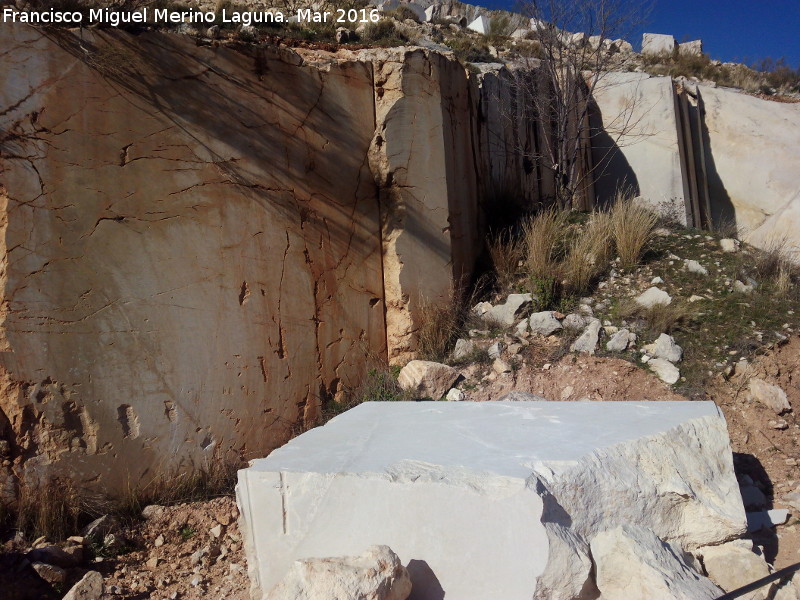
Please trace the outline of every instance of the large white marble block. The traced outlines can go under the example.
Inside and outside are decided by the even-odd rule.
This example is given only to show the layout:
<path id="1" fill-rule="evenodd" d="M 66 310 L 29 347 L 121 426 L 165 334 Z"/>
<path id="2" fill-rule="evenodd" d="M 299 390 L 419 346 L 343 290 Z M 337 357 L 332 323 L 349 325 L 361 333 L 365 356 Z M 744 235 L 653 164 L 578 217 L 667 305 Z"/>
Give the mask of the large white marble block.
<path id="1" fill-rule="evenodd" d="M 237 492 L 254 599 L 263 597 L 299 558 L 358 555 L 371 545 L 388 544 L 408 568 L 413 583 L 412 600 L 517 600 L 570 598 L 593 587 L 589 542 L 599 533 L 625 525 L 636 525 L 686 549 L 734 538 L 745 530 L 745 517 L 733 469 L 731 452 L 724 417 L 712 402 L 566 402 L 502 401 L 479 403 L 411 402 L 365 403 L 304 434 L 240 471 Z"/>

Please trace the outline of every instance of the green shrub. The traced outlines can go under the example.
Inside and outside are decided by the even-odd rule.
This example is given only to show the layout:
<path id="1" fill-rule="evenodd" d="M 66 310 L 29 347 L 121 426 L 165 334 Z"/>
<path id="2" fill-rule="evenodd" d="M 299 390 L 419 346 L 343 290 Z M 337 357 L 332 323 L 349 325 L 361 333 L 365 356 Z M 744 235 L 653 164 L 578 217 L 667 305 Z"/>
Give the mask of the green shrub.
<path id="1" fill-rule="evenodd" d="M 398 30 L 393 20 L 384 19 L 374 23 L 370 23 L 366 25 L 361 36 L 363 42 L 374 46 L 387 47 L 401 46 L 409 40 Z"/>

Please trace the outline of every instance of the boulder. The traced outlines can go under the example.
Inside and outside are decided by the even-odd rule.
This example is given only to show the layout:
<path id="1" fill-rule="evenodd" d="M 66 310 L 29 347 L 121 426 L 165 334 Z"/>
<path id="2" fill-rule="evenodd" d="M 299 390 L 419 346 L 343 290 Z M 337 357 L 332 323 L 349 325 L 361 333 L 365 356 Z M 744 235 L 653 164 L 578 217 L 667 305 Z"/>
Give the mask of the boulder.
<path id="1" fill-rule="evenodd" d="M 505 361 L 500 358 L 496 358 L 493 363 L 492 367 L 494 371 L 498 374 L 504 374 L 512 372 L 512 367 Z"/>
<path id="2" fill-rule="evenodd" d="M 501 341 L 497 341 L 489 346 L 487 350 L 488 357 L 492 359 L 496 359 L 500 357 L 506 348 L 506 344 Z"/>
<path id="3" fill-rule="evenodd" d="M 639 527 L 684 550 L 725 542 L 744 533 L 745 521 L 724 419 L 713 402 L 542 402 L 527 400 L 534 396 L 514 392 L 517 401 L 416 403 L 412 402 L 367 402 L 300 436 L 240 472 L 236 495 L 254 599 L 283 579 L 296 560 L 317 556 L 349 556 L 358 554 L 374 540 L 384 540 L 408 568 L 415 596 L 441 598 L 442 590 L 457 600 L 575 598 L 593 586 L 590 543 L 598 534 L 624 526 Z"/>
<path id="4" fill-rule="evenodd" d="M 751 284 L 746 284 L 739 280 L 735 280 L 733 284 L 733 291 L 744 294 L 751 294 L 754 290 L 754 286 Z"/>
<path id="5" fill-rule="evenodd" d="M 788 520 L 789 512 L 787 509 L 772 509 L 765 511 L 746 512 L 748 532 L 753 533 L 758 532 L 764 529 L 769 529 L 778 525 L 782 525 Z"/>
<path id="6" fill-rule="evenodd" d="M 682 358 L 682 348 L 677 344 L 672 336 L 662 333 L 656 341 L 643 347 L 644 351 L 653 358 L 666 360 L 673 363 L 680 362 Z"/>
<path id="7" fill-rule="evenodd" d="M 529 320 L 530 330 L 534 333 L 545 336 L 550 335 L 563 327 L 561 323 L 556 317 L 554 311 L 545 311 L 532 314 Z"/>
<path id="8" fill-rule="evenodd" d="M 693 41 L 683 42 L 678 44 L 678 50 L 680 55 L 689 56 L 702 56 L 703 52 L 703 44 L 702 40 L 691 40 Z"/>
<path id="9" fill-rule="evenodd" d="M 647 55 L 653 55 L 672 54 L 676 45 L 675 36 L 662 34 L 644 33 L 642 43 L 642 54 Z"/>
<path id="10" fill-rule="evenodd" d="M 726 592 L 730 592 L 769 575 L 770 571 L 764 557 L 755 553 L 752 541 L 748 540 L 736 540 L 731 542 L 715 546 L 703 547 L 696 550 L 695 554 L 700 558 L 709 577 Z"/>
<path id="11" fill-rule="evenodd" d="M 668 305 L 671 303 L 672 299 L 667 292 L 664 291 L 657 287 L 654 286 L 649 288 L 644 292 L 634 299 L 636 303 L 646 308 L 651 308 L 659 304 Z"/>
<path id="12" fill-rule="evenodd" d="M 152 520 L 160 518 L 164 514 L 165 508 L 160 505 L 146 505 L 143 509 L 141 513 L 141 517 L 145 520 Z"/>
<path id="13" fill-rule="evenodd" d="M 402 389 L 411 393 L 418 398 L 429 398 L 436 400 L 442 398 L 458 379 L 459 373 L 451 367 L 437 362 L 418 360 L 412 360 L 399 372 L 398 383 Z"/>
<path id="14" fill-rule="evenodd" d="M 352 32 L 348 29 L 344 27 L 337 27 L 335 36 L 336 42 L 340 44 L 349 42 L 351 40 Z"/>
<path id="15" fill-rule="evenodd" d="M 586 34 L 582 32 L 572 34 L 570 38 L 570 44 L 578 46 L 582 45 L 586 42 L 587 38 Z"/>
<path id="16" fill-rule="evenodd" d="M 506 327 L 511 327 L 517 322 L 519 317 L 530 305 L 532 301 L 532 294 L 510 294 L 505 303 L 491 307 L 482 315 L 485 320 Z"/>
<path id="17" fill-rule="evenodd" d="M 33 562 L 31 566 L 41 578 L 51 584 L 61 584 L 65 582 L 67 577 L 67 573 L 66 570 L 60 567 L 42 562 Z"/>
<path id="18" fill-rule="evenodd" d="M 96 519 L 90 523 L 81 530 L 81 535 L 85 538 L 91 541 L 98 542 L 102 541 L 108 534 L 117 532 L 121 526 L 118 519 L 111 515 L 105 515 Z"/>
<path id="19" fill-rule="evenodd" d="M 452 401 L 459 402 L 465 400 L 465 395 L 463 391 L 456 388 L 451 388 L 448 392 L 446 396 L 447 401 Z"/>
<path id="20" fill-rule="evenodd" d="M 601 324 L 600 320 L 596 319 L 592 319 L 583 332 L 573 343 L 570 348 L 570 351 L 575 352 L 580 352 L 594 354 L 598 343 Z"/>
<path id="21" fill-rule="evenodd" d="M 401 563 L 397 555 L 387 546 L 372 546 L 359 556 L 328 558 L 308 558 L 295 561 L 281 582 L 265 596 L 265 600 L 405 600 L 410 596 L 412 586 L 408 571 Z"/>
<path id="22" fill-rule="evenodd" d="M 617 39 L 612 42 L 611 47 L 617 51 L 623 53 L 628 54 L 633 52 L 633 48 L 632 44 L 622 39 Z"/>
<path id="23" fill-rule="evenodd" d="M 572 330 L 576 330 L 581 329 L 587 326 L 590 320 L 589 318 L 583 315 L 577 313 L 573 313 L 567 315 L 563 321 L 562 324 L 564 328 Z"/>
<path id="24" fill-rule="evenodd" d="M 689 564 L 680 547 L 663 541 L 650 531 L 639 527 L 623 526 L 599 534 L 591 540 L 591 551 L 596 567 L 596 584 L 604 600 L 716 600 L 723 592 L 707 578 L 700 574 Z"/>
<path id="25" fill-rule="evenodd" d="M 648 361 L 647 363 L 650 368 L 661 380 L 670 385 L 676 384 L 680 377 L 680 370 L 673 364 L 665 359 L 655 358 Z"/>
<path id="26" fill-rule="evenodd" d="M 452 353 L 452 358 L 455 360 L 459 360 L 469 356 L 473 352 L 475 347 L 474 343 L 473 341 L 461 338 L 456 341 L 454 349 Z"/>
<path id="27" fill-rule="evenodd" d="M 101 574 L 96 571 L 89 571 L 71 588 L 63 598 L 63 600 L 99 600 L 103 594 L 103 578 Z"/>
<path id="28" fill-rule="evenodd" d="M 528 319 L 522 319 L 517 325 L 515 329 L 515 333 L 519 336 L 527 337 L 529 332 L 529 324 Z"/>
<path id="29" fill-rule="evenodd" d="M 79 558 L 59 547 L 54 545 L 50 545 L 33 549 L 26 555 L 31 562 L 41 562 L 63 568 L 70 568 L 78 566 L 81 562 Z"/>
<path id="30" fill-rule="evenodd" d="M 626 329 L 621 329 L 614 333 L 606 344 L 607 350 L 613 352 L 621 352 L 626 350 L 630 342 L 630 332 Z"/>
<path id="31" fill-rule="evenodd" d="M 493 306 L 490 302 L 482 301 L 475 305 L 471 310 L 472 314 L 476 316 L 481 317 L 485 315 L 489 310 L 493 308 Z"/>
<path id="32" fill-rule="evenodd" d="M 750 399 L 759 402 L 779 415 L 793 410 L 783 389 L 776 385 L 770 384 L 762 379 L 756 378 L 752 378 L 748 383 Z"/>
<path id="33" fill-rule="evenodd" d="M 490 33 L 491 23 L 490 19 L 484 15 L 480 15 L 467 25 L 467 28 L 478 33 L 486 35 Z"/>

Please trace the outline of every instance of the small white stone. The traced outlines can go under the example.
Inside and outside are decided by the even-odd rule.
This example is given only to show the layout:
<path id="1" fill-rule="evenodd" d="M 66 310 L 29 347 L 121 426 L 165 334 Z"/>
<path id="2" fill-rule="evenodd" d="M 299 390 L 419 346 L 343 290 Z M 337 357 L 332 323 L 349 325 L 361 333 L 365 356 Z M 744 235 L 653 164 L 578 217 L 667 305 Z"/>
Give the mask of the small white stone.
<path id="1" fill-rule="evenodd" d="M 505 343 L 501 341 L 497 341 L 488 348 L 488 355 L 491 359 L 495 359 L 499 358 L 502 354 L 506 347 Z"/>
<path id="2" fill-rule="evenodd" d="M 599 340 L 599 335 L 601 324 L 598 319 L 593 319 L 589 324 L 584 331 L 573 343 L 570 348 L 571 351 L 576 352 L 580 352 L 594 354 Z"/>
<path id="3" fill-rule="evenodd" d="M 680 377 L 679 369 L 670 362 L 664 359 L 650 359 L 648 365 L 661 380 L 670 385 L 676 383 Z"/>
<path id="4" fill-rule="evenodd" d="M 456 388 L 452 388 L 447 392 L 446 399 L 449 401 L 462 401 L 466 398 L 464 392 Z"/>
<path id="5" fill-rule="evenodd" d="M 660 358 L 675 363 L 680 361 L 682 357 L 682 348 L 676 344 L 674 339 L 670 336 L 662 333 L 656 341 L 651 344 L 644 346 L 643 350 L 649 354 L 653 358 Z"/>
<path id="6" fill-rule="evenodd" d="M 672 300 L 668 293 L 656 287 L 651 287 L 640 295 L 635 299 L 636 303 L 647 308 L 649 308 L 659 304 L 669 305 Z"/>
<path id="7" fill-rule="evenodd" d="M 751 399 L 759 402 L 779 415 L 789 411 L 792 409 L 784 390 L 777 385 L 773 385 L 759 378 L 752 378 L 749 382 L 749 391 Z"/>
<path id="8" fill-rule="evenodd" d="M 696 260 L 690 260 L 688 259 L 684 261 L 684 268 L 689 272 L 701 275 L 708 275 L 707 269 Z"/>
<path id="9" fill-rule="evenodd" d="M 562 329 L 562 324 L 555 316 L 554 311 L 544 311 L 542 312 L 534 313 L 529 319 L 530 330 L 534 333 L 545 336 L 549 336 L 556 331 Z"/>
<path id="10" fill-rule="evenodd" d="M 506 362 L 500 358 L 497 358 L 493 363 L 493 369 L 497 374 L 501 374 L 510 373 L 512 370 L 511 366 Z"/>
<path id="11" fill-rule="evenodd" d="M 618 352 L 626 350 L 630 342 L 630 332 L 626 329 L 621 329 L 612 335 L 608 342 L 606 344 L 607 351 Z"/>

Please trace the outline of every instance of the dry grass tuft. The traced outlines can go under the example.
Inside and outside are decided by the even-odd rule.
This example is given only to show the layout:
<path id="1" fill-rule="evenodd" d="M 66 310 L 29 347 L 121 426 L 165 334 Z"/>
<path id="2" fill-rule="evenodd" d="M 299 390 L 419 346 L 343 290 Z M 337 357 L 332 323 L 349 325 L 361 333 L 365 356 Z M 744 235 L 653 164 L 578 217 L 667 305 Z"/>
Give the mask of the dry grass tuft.
<path id="1" fill-rule="evenodd" d="M 526 222 L 523 226 L 523 234 L 525 253 L 525 265 L 530 277 L 540 279 L 552 277 L 557 267 L 560 252 L 567 236 L 568 213 L 554 208 L 550 208 L 541 212 Z"/>
<path id="2" fill-rule="evenodd" d="M 618 255 L 620 259 L 620 267 L 627 270 L 637 266 L 645 248 L 651 239 L 658 220 L 657 215 L 646 207 L 633 201 L 629 194 L 618 192 L 610 213 L 611 230 Z"/>
<path id="3" fill-rule="evenodd" d="M 72 481 L 64 478 L 54 478 L 42 484 L 21 483 L 18 489 L 17 502 L 11 513 L 15 515 L 14 526 L 28 538 L 44 536 L 51 540 L 60 540 L 77 532 L 81 516 L 84 512 L 83 499 Z"/>
<path id="4" fill-rule="evenodd" d="M 681 325 L 691 320 L 694 314 L 687 305 L 682 302 L 673 302 L 669 304 L 657 304 L 651 307 L 645 307 L 640 305 L 633 300 L 629 300 L 621 305 L 618 311 L 618 316 L 625 320 L 636 319 L 642 321 L 646 324 L 648 332 L 655 335 L 663 333 L 671 333 Z"/>
<path id="5" fill-rule="evenodd" d="M 489 240 L 488 244 L 488 250 L 497 281 L 498 286 L 504 290 L 511 288 L 518 274 L 519 263 L 522 257 L 522 248 L 520 243 L 514 238 L 512 234 L 506 232 L 500 234 Z"/>
<path id="6" fill-rule="evenodd" d="M 424 297 L 419 298 L 418 318 L 419 326 L 417 331 L 418 351 L 420 357 L 428 360 L 441 361 L 447 356 L 449 349 L 460 333 L 463 320 L 464 307 L 463 294 L 456 292 L 452 292 L 442 301 L 437 302 Z"/>
<path id="7" fill-rule="evenodd" d="M 572 241 L 562 264 L 560 265 L 563 289 L 569 295 L 577 296 L 588 292 L 593 281 L 608 268 L 611 255 L 611 218 L 607 213 L 594 212 L 585 228 Z"/>

